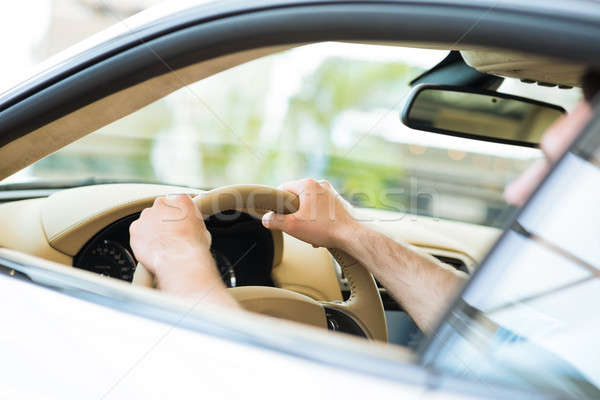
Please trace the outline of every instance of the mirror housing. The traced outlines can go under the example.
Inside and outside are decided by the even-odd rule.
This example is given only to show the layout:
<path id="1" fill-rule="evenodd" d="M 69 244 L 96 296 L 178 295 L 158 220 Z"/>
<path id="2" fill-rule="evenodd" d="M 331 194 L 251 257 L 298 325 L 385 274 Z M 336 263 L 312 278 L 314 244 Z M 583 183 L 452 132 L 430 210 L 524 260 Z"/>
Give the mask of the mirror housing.
<path id="1" fill-rule="evenodd" d="M 559 106 L 522 97 L 487 90 L 454 86 L 427 84 L 422 84 L 415 87 L 409 95 L 401 115 L 402 123 L 413 129 L 484 141 L 530 147 L 537 147 L 544 133 L 550 125 L 566 112 Z"/>

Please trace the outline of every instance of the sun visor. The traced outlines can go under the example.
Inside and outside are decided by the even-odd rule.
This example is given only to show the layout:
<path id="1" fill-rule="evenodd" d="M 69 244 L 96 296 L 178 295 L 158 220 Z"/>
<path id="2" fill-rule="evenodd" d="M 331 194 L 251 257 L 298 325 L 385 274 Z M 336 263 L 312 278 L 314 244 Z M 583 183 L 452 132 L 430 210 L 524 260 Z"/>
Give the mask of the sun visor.
<path id="1" fill-rule="evenodd" d="M 531 83 L 536 82 L 543 86 L 558 86 L 569 87 L 573 86 L 577 87 L 581 87 L 581 78 L 586 68 L 584 65 L 566 62 L 549 58 L 533 57 L 517 53 L 501 52 L 494 52 L 474 50 L 461 51 L 463 58 L 467 64 L 483 73 L 515 78 Z"/>

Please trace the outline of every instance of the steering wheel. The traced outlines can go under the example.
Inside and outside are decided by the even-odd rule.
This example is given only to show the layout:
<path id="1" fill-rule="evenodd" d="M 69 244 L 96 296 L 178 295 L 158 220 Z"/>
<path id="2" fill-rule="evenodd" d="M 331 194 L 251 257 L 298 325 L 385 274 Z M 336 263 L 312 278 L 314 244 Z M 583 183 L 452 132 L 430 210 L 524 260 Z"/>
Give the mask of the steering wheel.
<path id="1" fill-rule="evenodd" d="M 247 310 L 327 328 L 327 321 L 325 315 L 325 307 L 338 310 L 350 317 L 365 333 L 368 338 L 381 341 L 387 341 L 387 328 L 383 305 L 373 277 L 358 261 L 343 251 L 330 248 L 329 251 L 341 267 L 344 275 L 348 280 L 351 292 L 349 298 L 342 302 L 318 302 L 304 295 L 284 289 L 269 287 L 241 287 L 228 289 L 241 306 Z M 266 186 L 258 185 L 232 185 L 205 192 L 192 199 L 204 218 L 228 210 L 251 211 L 257 215 L 270 211 L 283 214 L 295 213 L 299 206 L 299 199 L 295 194 Z M 133 285 L 155 287 L 154 276 L 139 263 L 133 276 Z"/>

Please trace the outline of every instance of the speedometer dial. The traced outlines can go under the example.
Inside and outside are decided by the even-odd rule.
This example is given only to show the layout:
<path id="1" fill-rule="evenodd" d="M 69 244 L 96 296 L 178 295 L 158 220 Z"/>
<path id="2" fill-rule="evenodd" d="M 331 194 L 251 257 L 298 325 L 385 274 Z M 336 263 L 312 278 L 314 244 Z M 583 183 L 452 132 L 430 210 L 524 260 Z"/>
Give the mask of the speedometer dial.
<path id="1" fill-rule="evenodd" d="M 226 285 L 230 288 L 237 287 L 237 279 L 235 270 L 234 266 L 224 253 L 220 251 L 215 249 L 211 249 L 211 252 L 219 270 L 221 277 Z"/>
<path id="2" fill-rule="evenodd" d="M 109 240 L 103 240 L 87 250 L 86 254 L 82 255 L 81 262 L 77 267 L 86 270 L 107 276 L 120 279 L 131 282 L 133 278 L 133 273 L 135 269 L 135 260 L 126 248 L 117 242 Z"/>
<path id="3" fill-rule="evenodd" d="M 228 218 L 220 218 L 216 215 L 210 217 L 204 222 L 212 237 L 211 251 L 223 280 L 228 287 L 245 286 L 275 286 L 271 276 L 274 256 L 274 245 L 273 236 L 270 231 L 264 228 L 260 220 L 244 213 L 233 219 L 229 216 L 238 212 L 224 213 Z M 132 222 L 139 218 L 139 213 L 135 213 L 114 222 L 100 231 L 83 246 L 73 259 L 73 266 L 82 269 L 130 282 L 132 281 L 137 261 L 130 246 L 130 239 L 129 228 Z"/>

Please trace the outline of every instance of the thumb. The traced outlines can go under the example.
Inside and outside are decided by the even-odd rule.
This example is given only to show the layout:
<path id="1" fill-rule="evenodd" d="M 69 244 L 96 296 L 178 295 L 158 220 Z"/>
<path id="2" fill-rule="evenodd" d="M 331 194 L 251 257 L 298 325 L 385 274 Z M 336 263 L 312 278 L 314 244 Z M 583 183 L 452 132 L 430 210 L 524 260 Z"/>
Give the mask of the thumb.
<path id="1" fill-rule="evenodd" d="M 285 231 L 287 226 L 289 223 L 289 219 L 292 218 L 292 215 L 276 214 L 272 211 L 266 213 L 262 218 L 262 223 L 266 228 L 271 229 L 281 230 Z"/>

